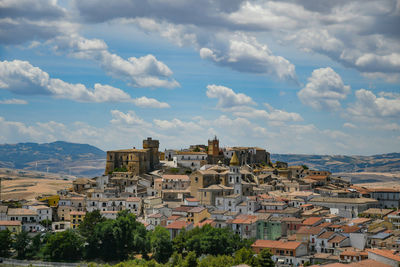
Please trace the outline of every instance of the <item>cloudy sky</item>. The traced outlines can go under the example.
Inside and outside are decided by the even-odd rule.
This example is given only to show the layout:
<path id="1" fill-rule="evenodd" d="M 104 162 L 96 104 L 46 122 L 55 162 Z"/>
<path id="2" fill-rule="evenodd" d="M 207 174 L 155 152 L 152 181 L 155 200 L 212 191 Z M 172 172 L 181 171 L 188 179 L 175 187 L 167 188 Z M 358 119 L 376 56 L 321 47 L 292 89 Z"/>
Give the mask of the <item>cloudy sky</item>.
<path id="1" fill-rule="evenodd" d="M 107 0 L 64 1 L 48 0 L 0 0 L 0 143 L 66 141 L 92 144 L 105 150 L 141 146 L 141 140 L 148 136 L 159 139 L 162 148 L 182 148 L 192 144 L 204 143 L 216 134 L 223 146 L 242 145 L 263 147 L 273 153 L 354 154 L 367 155 L 400 151 L 400 0 L 365 0 L 252 1 L 230 0 Z"/>

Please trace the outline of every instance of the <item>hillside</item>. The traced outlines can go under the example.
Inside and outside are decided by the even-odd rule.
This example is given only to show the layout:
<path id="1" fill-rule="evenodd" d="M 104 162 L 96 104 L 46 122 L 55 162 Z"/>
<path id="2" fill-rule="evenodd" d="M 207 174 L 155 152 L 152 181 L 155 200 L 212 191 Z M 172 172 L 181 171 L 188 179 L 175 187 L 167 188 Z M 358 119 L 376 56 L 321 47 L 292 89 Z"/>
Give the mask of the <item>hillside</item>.
<path id="1" fill-rule="evenodd" d="M 8 168 L 32 170 L 64 174 L 68 174 L 80 176 L 92 176 L 101 175 L 104 171 L 106 153 L 103 151 L 93 146 L 86 144 L 80 144 L 57 141 L 58 142 L 40 144 L 36 143 L 28 143 L 8 144 L 0 145 L 0 168 Z"/>
<path id="2" fill-rule="evenodd" d="M 384 154 L 368 156 L 354 156 L 332 155 L 315 155 L 293 154 L 271 154 L 272 161 L 282 161 L 287 162 L 291 165 L 300 165 L 304 164 L 313 169 L 324 170 L 328 170 L 333 173 L 342 172 L 348 173 L 361 172 L 396 172 L 400 171 L 400 153 L 391 153 L 387 154 Z"/>

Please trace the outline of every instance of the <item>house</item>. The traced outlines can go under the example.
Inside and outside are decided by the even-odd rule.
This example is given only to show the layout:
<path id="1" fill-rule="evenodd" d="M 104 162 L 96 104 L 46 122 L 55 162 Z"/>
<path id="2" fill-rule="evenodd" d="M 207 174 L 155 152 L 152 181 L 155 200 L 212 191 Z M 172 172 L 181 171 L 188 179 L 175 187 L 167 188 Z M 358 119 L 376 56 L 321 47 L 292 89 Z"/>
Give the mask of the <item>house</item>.
<path id="1" fill-rule="evenodd" d="M 316 226 L 317 227 L 312 227 L 302 226 L 296 233 L 296 241 L 301 242 L 302 242 L 309 245 L 310 252 L 311 251 L 315 251 L 316 240 L 318 236 L 320 236 L 323 232 L 327 231 L 325 228 Z"/>
<path id="2" fill-rule="evenodd" d="M 20 221 L 15 221 L 1 220 L 0 223 L 0 231 L 7 230 L 11 232 L 12 233 L 18 234 L 19 233 L 22 231 L 22 225 Z"/>
<path id="3" fill-rule="evenodd" d="M 165 227 L 170 233 L 171 240 L 175 238 L 182 230 L 182 229 L 189 230 L 193 229 L 193 223 L 189 223 L 191 222 L 177 220 L 172 222 L 168 225 Z"/>
<path id="4" fill-rule="evenodd" d="M 400 256 L 397 252 L 389 250 L 381 249 L 369 249 L 367 250 L 368 254 L 368 258 L 371 259 L 375 260 L 382 263 L 389 265 L 393 267 L 398 267 L 400 262 Z"/>
<path id="5" fill-rule="evenodd" d="M 399 208 L 400 206 L 400 190 L 392 188 L 375 188 L 369 190 L 372 198 L 377 200 L 379 203 L 379 208 L 387 209 L 394 208 Z"/>
<path id="6" fill-rule="evenodd" d="M 165 226 L 167 223 L 167 217 L 164 215 L 160 213 L 155 213 L 147 216 L 146 221 L 148 223 L 154 226 L 154 227 L 158 225 Z"/>
<path id="7" fill-rule="evenodd" d="M 22 224 L 22 229 L 23 231 L 27 231 L 34 232 L 43 230 L 44 228 L 39 222 L 39 217 L 36 211 L 35 210 L 19 208 L 9 208 L 8 211 L 7 216 L 7 220 L 14 221 L 20 221 Z"/>
<path id="8" fill-rule="evenodd" d="M 64 231 L 71 228 L 71 223 L 68 221 L 59 221 L 55 222 L 52 222 L 52 231 L 55 232 Z"/>
<path id="9" fill-rule="evenodd" d="M 198 206 L 200 203 L 199 202 L 196 198 L 190 197 L 188 197 L 184 199 L 184 205 L 189 206 Z"/>
<path id="10" fill-rule="evenodd" d="M 306 219 L 302 222 L 303 226 L 314 227 L 319 225 L 323 223 L 324 222 L 324 218 L 318 217 L 310 217 Z"/>
<path id="11" fill-rule="evenodd" d="M 142 214 L 142 202 L 141 198 L 137 197 L 128 197 L 125 202 L 125 208 L 129 210 L 133 213 L 139 216 Z"/>
<path id="12" fill-rule="evenodd" d="M 173 163 L 174 167 L 184 167 L 189 168 L 193 170 L 198 170 L 202 166 L 206 164 L 207 164 L 207 153 L 203 152 L 194 152 L 178 151 L 174 157 L 173 158 Z"/>
<path id="13" fill-rule="evenodd" d="M 269 249 L 273 255 L 272 258 L 275 262 L 282 264 L 292 265 L 296 266 L 304 263 L 304 259 L 300 257 L 307 255 L 307 247 L 303 243 L 294 241 L 285 241 L 287 242 L 282 241 L 262 240 L 257 240 L 250 246 L 255 253 L 259 253 L 263 249 Z"/>
<path id="14" fill-rule="evenodd" d="M 286 223 L 282 222 L 283 218 L 277 217 L 271 217 L 267 214 L 265 219 L 259 218 L 263 216 L 261 215 L 258 216 L 257 227 L 257 239 L 270 240 L 276 240 L 282 237 L 282 236 L 286 236 L 286 227 L 287 227 Z"/>
<path id="15" fill-rule="evenodd" d="M 354 218 L 358 216 L 358 214 L 370 208 L 374 208 L 378 205 L 378 201 L 374 199 L 366 198 L 346 198 L 324 197 L 314 197 L 309 202 L 315 206 L 319 206 L 329 208 L 331 213 L 339 215 L 341 217 L 350 218 Z"/>
<path id="16" fill-rule="evenodd" d="M 190 222 L 194 223 L 195 225 L 204 220 L 208 218 L 210 218 L 210 214 L 206 208 L 202 207 L 195 207 L 189 210 L 188 209 L 187 221 Z"/>
<path id="17" fill-rule="evenodd" d="M 340 261 L 344 263 L 355 262 L 357 262 L 363 260 L 368 259 L 368 253 L 365 251 L 359 251 L 352 249 L 348 249 L 350 250 L 346 250 L 340 253 Z"/>
<path id="18" fill-rule="evenodd" d="M 71 210 L 70 215 L 71 228 L 74 229 L 78 228 L 79 224 L 84 220 L 86 213 L 87 212 L 81 211 L 72 211 Z"/>
<path id="19" fill-rule="evenodd" d="M 232 220 L 227 221 L 228 224 L 230 224 L 232 231 L 241 236 L 241 238 L 256 238 L 257 234 L 257 221 L 258 219 L 256 215 L 249 215 L 241 214 Z"/>

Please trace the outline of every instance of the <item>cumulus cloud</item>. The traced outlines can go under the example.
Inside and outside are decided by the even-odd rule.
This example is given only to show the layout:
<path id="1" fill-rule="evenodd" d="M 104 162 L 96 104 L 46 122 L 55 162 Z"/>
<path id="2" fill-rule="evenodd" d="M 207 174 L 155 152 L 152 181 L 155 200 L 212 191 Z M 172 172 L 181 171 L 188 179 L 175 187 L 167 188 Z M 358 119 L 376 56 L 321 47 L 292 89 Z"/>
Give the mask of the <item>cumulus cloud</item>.
<path id="1" fill-rule="evenodd" d="M 121 78 L 127 81 L 131 85 L 135 87 L 159 87 L 172 88 L 180 86 L 178 82 L 173 79 L 169 78 L 173 73 L 163 62 L 159 61 L 151 54 L 139 58 L 133 57 L 124 59 L 117 55 L 109 52 L 107 44 L 103 40 L 97 39 L 87 39 L 78 35 L 74 35 L 70 36 L 60 36 L 54 39 L 52 42 L 56 51 L 65 52 L 65 51 L 74 57 L 78 58 L 89 59 L 99 63 L 102 68 L 109 74 L 114 77 Z"/>
<path id="2" fill-rule="evenodd" d="M 71 84 L 59 79 L 50 78 L 50 75 L 39 68 L 32 66 L 28 61 L 13 60 L 15 61 L 0 61 L 0 88 L 17 94 L 34 95 L 48 95 L 56 98 L 67 99 L 82 102 L 131 102 L 142 107 L 153 107 L 162 108 L 169 107 L 168 103 L 163 103 L 151 98 L 144 97 L 133 99 L 126 93 L 120 89 L 107 85 L 96 83 L 93 89 L 88 88 L 82 84 Z"/>
<path id="3" fill-rule="evenodd" d="M 57 1 L 49 0 L 38 1 L 32 0 L 12 1 L 14 0 L 2 0 L 0 3 L 0 43 L 5 44 L 18 44 L 33 40 L 46 40 L 54 37 L 60 34 L 68 34 L 76 31 L 78 27 L 76 23 L 71 22 L 68 18 L 68 11 L 57 4 Z"/>
<path id="4" fill-rule="evenodd" d="M 355 92 L 356 99 L 355 103 L 352 103 L 347 109 L 348 112 L 353 118 L 365 120 L 376 119 L 400 119 L 400 97 L 396 95 L 390 94 L 389 95 L 381 94 L 381 96 L 377 96 L 371 91 L 364 89 L 360 89 Z"/>
<path id="5" fill-rule="evenodd" d="M 124 113 L 118 110 L 111 110 L 112 119 L 110 122 L 113 124 L 118 124 L 133 125 L 149 127 L 152 125 L 143 120 L 142 118 L 138 117 L 134 111 L 129 111 L 126 113 Z"/>
<path id="6" fill-rule="evenodd" d="M 283 80 L 297 81 L 295 70 L 295 66 L 283 57 L 274 55 L 267 46 L 259 43 L 254 37 L 250 37 L 243 34 L 236 34 L 229 38 L 229 43 L 221 47 L 216 48 L 202 47 L 200 50 L 200 54 L 201 58 L 210 60 L 219 65 L 226 66 L 238 71 L 261 74 L 265 74 Z"/>
<path id="7" fill-rule="evenodd" d="M 206 93 L 207 97 L 212 98 L 217 98 L 218 100 L 217 107 L 220 108 L 231 108 L 239 106 L 242 106 L 255 105 L 255 102 L 248 96 L 242 93 L 236 93 L 231 89 L 227 87 L 212 84 L 207 86 L 207 90 Z"/>
<path id="8" fill-rule="evenodd" d="M 195 1 L 171 1 L 155 4 L 151 1 L 106 1 L 93 0 L 89 1 L 75 1 L 75 5 L 84 19 L 91 22 L 114 21 L 120 19 L 131 20 L 139 27 L 147 31 L 157 32 L 161 35 L 176 41 L 180 44 L 187 44 L 195 46 L 203 57 L 209 59 L 217 64 L 241 71 L 251 72 L 255 70 L 247 66 L 242 69 L 230 61 L 237 59 L 246 63 L 246 59 L 252 58 L 259 64 L 266 73 L 274 75 L 281 73 L 274 70 L 275 60 L 280 61 L 280 66 L 289 65 L 283 60 L 275 59 L 253 42 L 248 40 L 241 44 L 235 43 L 221 48 L 218 40 L 218 35 L 223 36 L 228 40 L 233 33 L 254 34 L 258 37 L 271 36 L 274 40 L 283 41 L 287 44 L 294 44 L 299 48 L 305 51 L 323 54 L 344 65 L 358 70 L 369 77 L 382 77 L 393 81 L 398 78 L 400 49 L 398 25 L 400 21 L 399 14 L 398 1 L 394 0 L 350 1 L 334 1 L 330 3 L 322 3 L 318 1 L 310 1 L 302 2 L 290 0 L 282 1 L 207 1 L 200 4 Z M 241 46 L 257 52 L 257 56 L 253 53 L 243 53 L 238 57 L 229 56 Z M 291 72 L 286 71 L 283 76 L 291 77 Z M 104 12 L 111 7 L 114 12 Z"/>
<path id="9" fill-rule="evenodd" d="M 0 100 L 0 104 L 11 104 L 24 105 L 29 103 L 25 100 L 13 98 L 11 99 L 6 99 Z"/>
<path id="10" fill-rule="evenodd" d="M 319 109 L 334 110 L 339 109 L 341 105 L 339 101 L 345 99 L 350 91 L 350 86 L 344 84 L 341 78 L 334 70 L 329 67 L 317 69 L 313 71 L 311 77 L 308 78 L 308 82 L 305 87 L 298 92 L 298 96 L 302 103 L 306 105 L 310 106 L 315 109 Z"/>
<path id="11" fill-rule="evenodd" d="M 297 113 L 293 112 L 288 112 L 284 110 L 280 110 L 273 107 L 270 104 L 266 103 L 264 104 L 267 109 L 267 110 L 260 109 L 256 109 L 251 107 L 244 107 L 239 109 L 235 111 L 234 109 L 233 113 L 234 115 L 240 117 L 244 117 L 250 119 L 259 119 L 259 118 L 274 122 L 296 122 L 303 121 L 303 119 L 301 115 Z"/>
<path id="12" fill-rule="evenodd" d="M 348 122 L 344 123 L 343 126 L 344 128 L 355 129 L 358 127 L 353 124 Z"/>

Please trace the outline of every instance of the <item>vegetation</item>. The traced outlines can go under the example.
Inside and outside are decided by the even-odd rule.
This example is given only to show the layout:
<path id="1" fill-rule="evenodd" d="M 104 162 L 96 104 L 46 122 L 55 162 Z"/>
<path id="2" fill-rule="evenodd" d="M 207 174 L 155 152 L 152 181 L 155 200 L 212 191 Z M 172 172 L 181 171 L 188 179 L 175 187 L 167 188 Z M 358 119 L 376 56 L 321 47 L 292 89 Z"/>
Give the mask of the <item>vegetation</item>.
<path id="1" fill-rule="evenodd" d="M 115 172 L 127 172 L 127 168 L 124 166 L 120 168 L 116 168 L 112 171 Z"/>
<path id="2" fill-rule="evenodd" d="M 38 234 L 30 238 L 26 232 L 13 235 L 8 231 L 0 231 L 0 257 L 6 257 L 13 256 L 20 259 L 37 259 L 55 261 L 75 261 L 99 259 L 109 262 L 124 261 L 114 266 L 122 267 L 127 266 L 141 266 L 145 267 L 156 266 L 170 267 L 175 266 L 182 267 L 229 266 L 243 264 L 247 264 L 251 266 L 274 266 L 270 252 L 266 250 L 255 256 L 250 247 L 254 240 L 242 240 L 239 236 L 228 229 L 213 228 L 209 225 L 187 231 L 183 230 L 175 239 L 171 241 L 169 231 L 161 226 L 157 226 L 154 231 L 147 231 L 142 223 L 136 222 L 136 217 L 127 210 L 119 212 L 115 220 L 105 219 L 98 210 L 88 213 L 78 229 L 54 233 Z M 13 248 L 16 253 L 11 253 Z"/>

